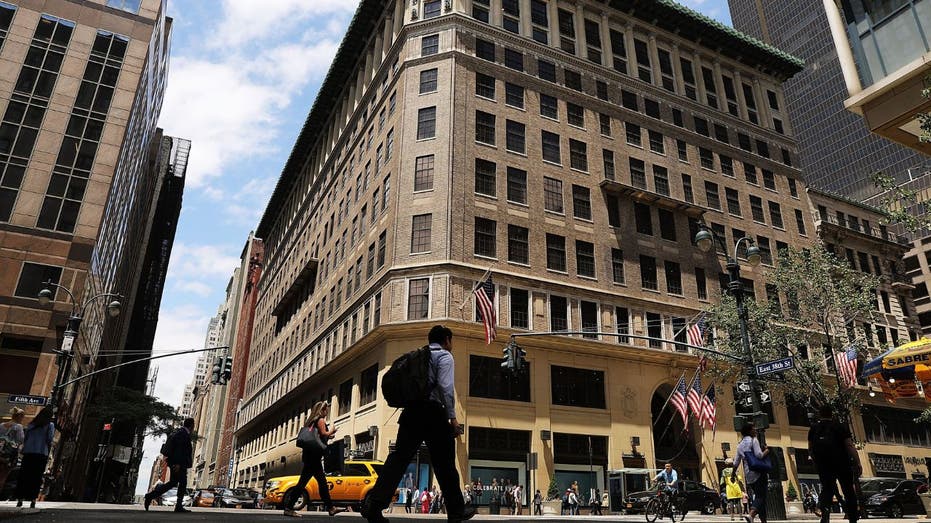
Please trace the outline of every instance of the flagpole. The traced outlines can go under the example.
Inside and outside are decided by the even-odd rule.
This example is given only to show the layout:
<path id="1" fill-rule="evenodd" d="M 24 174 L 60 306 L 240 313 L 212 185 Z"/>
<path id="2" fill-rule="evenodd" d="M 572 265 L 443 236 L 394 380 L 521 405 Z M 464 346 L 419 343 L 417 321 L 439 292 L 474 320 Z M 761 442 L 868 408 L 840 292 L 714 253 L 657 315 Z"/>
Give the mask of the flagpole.
<path id="1" fill-rule="evenodd" d="M 657 420 L 653 422 L 654 427 L 659 418 L 659 416 L 665 409 L 668 405 L 670 401 L 672 396 L 676 393 L 676 387 L 674 386 L 672 393 L 668 396 L 666 401 L 658 412 Z M 676 382 L 676 386 L 680 380 L 684 378 L 686 371 L 684 370 L 680 376 L 680 377 Z"/>
<path id="2" fill-rule="evenodd" d="M 460 305 L 457 309 L 461 312 L 467 303 L 471 302 L 473 295 L 476 289 L 484 282 L 486 278 L 492 271 L 492 267 L 489 267 L 483 274 L 479 279 L 477 283 L 473 286 L 467 297 Z"/>
<path id="3" fill-rule="evenodd" d="M 707 314 L 705 311 L 701 311 L 695 315 L 690 319 L 686 323 L 684 327 L 677 332 L 675 332 L 673 336 L 673 340 L 675 340 L 677 336 L 688 329 L 691 324 L 695 322 L 696 318 L 700 318 Z"/>

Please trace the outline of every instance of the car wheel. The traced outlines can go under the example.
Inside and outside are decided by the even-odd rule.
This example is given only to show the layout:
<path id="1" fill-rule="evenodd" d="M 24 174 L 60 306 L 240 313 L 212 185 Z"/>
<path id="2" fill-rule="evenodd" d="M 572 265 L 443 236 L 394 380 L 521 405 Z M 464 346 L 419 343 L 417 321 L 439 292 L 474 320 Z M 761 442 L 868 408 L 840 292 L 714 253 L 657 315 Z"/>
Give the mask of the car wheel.
<path id="1" fill-rule="evenodd" d="M 901 505 L 894 503 L 889 506 L 888 513 L 889 517 L 894 518 L 903 518 L 903 511 Z"/>
<path id="2" fill-rule="evenodd" d="M 310 503 L 309 497 L 306 491 L 302 489 L 299 498 L 293 506 L 293 511 L 299 511 L 304 509 L 308 507 Z M 284 499 L 290 498 L 296 494 L 296 488 L 292 488 L 287 491 Z"/>
<path id="3" fill-rule="evenodd" d="M 712 500 L 707 500 L 702 508 L 702 513 L 706 515 L 711 515 L 715 514 L 716 510 L 719 506 Z"/>

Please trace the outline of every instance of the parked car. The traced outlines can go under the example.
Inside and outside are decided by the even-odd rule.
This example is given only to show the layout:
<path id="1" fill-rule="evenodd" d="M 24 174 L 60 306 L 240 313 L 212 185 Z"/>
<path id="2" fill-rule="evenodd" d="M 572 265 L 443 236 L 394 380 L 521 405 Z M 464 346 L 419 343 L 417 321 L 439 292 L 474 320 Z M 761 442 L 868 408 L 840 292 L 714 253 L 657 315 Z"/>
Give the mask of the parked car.
<path id="1" fill-rule="evenodd" d="M 714 490 L 700 483 L 689 480 L 681 480 L 679 484 L 679 495 L 685 498 L 684 512 L 697 511 L 707 515 L 713 514 L 721 507 L 720 494 Z M 652 490 L 629 493 L 624 503 L 624 510 L 630 514 L 643 513 L 647 503 L 656 495 L 657 489 Z"/>
<path id="2" fill-rule="evenodd" d="M 215 506 L 215 496 L 213 492 L 207 489 L 198 489 L 193 496 L 193 507 L 209 508 Z"/>
<path id="3" fill-rule="evenodd" d="M 222 487 L 218 487 L 213 490 L 214 498 L 214 506 L 224 508 L 256 508 L 256 503 L 252 496 L 244 489 L 233 489 Z"/>
<path id="4" fill-rule="evenodd" d="M 161 497 L 161 505 L 168 506 L 174 506 L 176 505 L 178 493 L 177 488 L 173 488 L 165 492 Z M 182 506 L 191 506 L 193 501 L 191 494 L 186 494 L 182 501 Z"/>
<path id="5" fill-rule="evenodd" d="M 904 515 L 922 515 L 926 513 L 918 494 L 927 492 L 929 485 L 917 480 L 907 480 L 887 478 L 870 478 L 861 480 L 860 484 L 862 495 L 862 501 L 865 511 L 869 515 L 881 515 L 892 518 L 900 518 Z"/>
<path id="6" fill-rule="evenodd" d="M 378 474 L 384 463 L 379 461 L 348 461 L 344 464 L 342 473 L 336 472 L 327 473 L 327 480 L 330 496 L 335 505 L 348 506 L 357 511 L 364 498 L 375 484 Z M 270 478 L 265 484 L 263 502 L 264 506 L 273 506 L 282 509 L 284 496 L 294 489 L 299 479 L 299 475 Z M 320 503 L 316 480 L 312 478 L 298 497 L 293 509 L 300 510 L 308 506 L 311 502 Z"/>

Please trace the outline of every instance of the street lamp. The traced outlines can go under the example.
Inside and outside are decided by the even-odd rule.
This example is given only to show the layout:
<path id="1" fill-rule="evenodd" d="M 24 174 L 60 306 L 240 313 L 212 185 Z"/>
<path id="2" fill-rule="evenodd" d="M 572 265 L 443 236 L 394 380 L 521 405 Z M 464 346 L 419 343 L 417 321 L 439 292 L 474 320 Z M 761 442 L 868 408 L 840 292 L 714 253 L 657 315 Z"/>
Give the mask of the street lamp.
<path id="1" fill-rule="evenodd" d="M 746 237 L 739 238 L 735 243 L 733 256 L 728 256 L 728 250 L 725 241 L 711 229 L 704 224 L 699 224 L 700 229 L 696 234 L 694 240 L 699 249 L 704 252 L 711 251 L 716 241 L 725 253 L 726 261 L 726 269 L 729 275 L 728 290 L 734 298 L 736 302 L 744 361 L 751 391 L 752 415 L 758 430 L 758 437 L 761 443 L 765 443 L 765 429 L 768 425 L 768 419 L 762 411 L 762 404 L 759 396 L 760 390 L 750 345 L 747 322 L 747 312 L 744 302 L 744 291 L 740 276 L 740 266 L 738 262 L 738 254 L 742 242 L 747 244 L 746 254 L 747 262 L 752 266 L 758 266 L 761 260 L 761 251 L 752 238 Z"/>

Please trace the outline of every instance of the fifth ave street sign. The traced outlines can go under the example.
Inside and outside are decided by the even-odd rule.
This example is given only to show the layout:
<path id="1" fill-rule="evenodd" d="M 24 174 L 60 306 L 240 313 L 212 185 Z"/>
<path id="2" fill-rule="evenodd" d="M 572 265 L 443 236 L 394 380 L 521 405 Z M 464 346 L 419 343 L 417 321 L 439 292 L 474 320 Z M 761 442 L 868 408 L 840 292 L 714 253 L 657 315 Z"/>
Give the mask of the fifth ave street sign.
<path id="1" fill-rule="evenodd" d="M 756 369 L 757 375 L 763 375 L 780 372 L 794 368 L 794 359 L 790 356 L 779 360 L 756 364 Z"/>
<path id="2" fill-rule="evenodd" d="M 44 396 L 18 395 L 10 395 L 8 398 L 8 403 L 37 406 L 43 406 L 47 404 L 48 398 Z"/>

